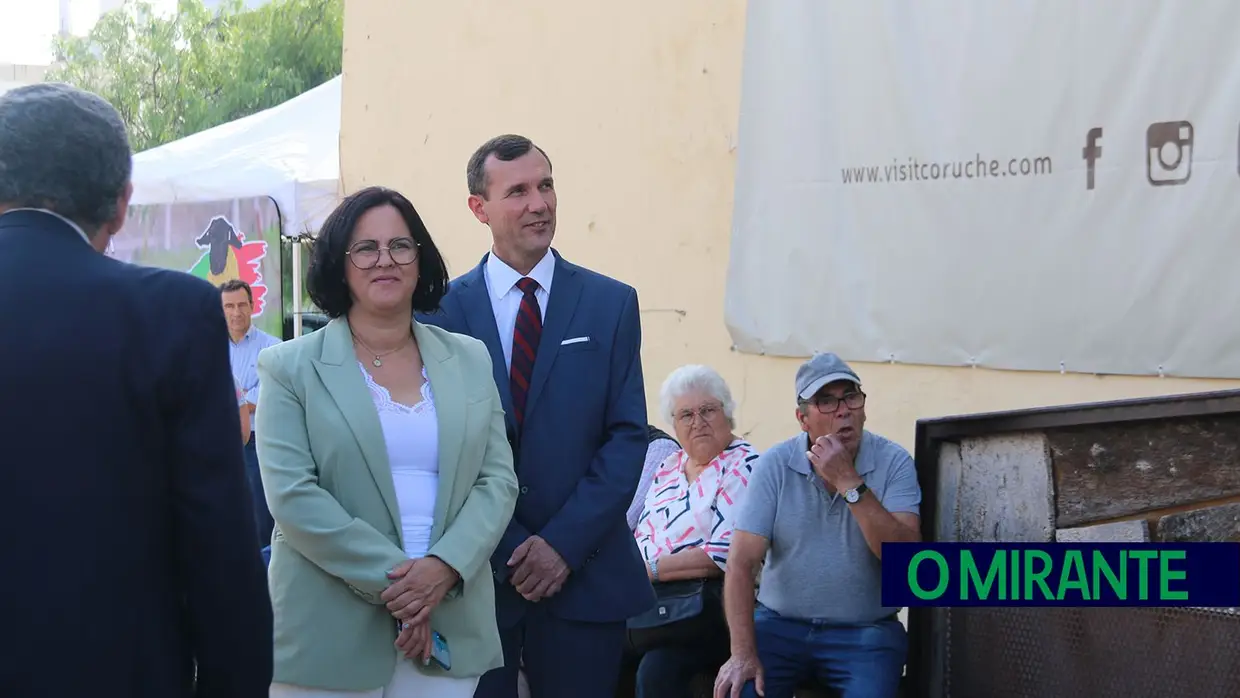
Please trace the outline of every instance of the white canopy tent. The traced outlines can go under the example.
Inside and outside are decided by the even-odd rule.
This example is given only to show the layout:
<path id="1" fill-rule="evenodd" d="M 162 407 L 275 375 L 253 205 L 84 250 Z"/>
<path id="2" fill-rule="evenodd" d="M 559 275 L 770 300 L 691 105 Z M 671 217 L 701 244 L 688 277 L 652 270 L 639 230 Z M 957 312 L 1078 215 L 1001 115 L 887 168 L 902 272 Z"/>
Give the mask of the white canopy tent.
<path id="1" fill-rule="evenodd" d="M 286 233 L 293 235 L 315 231 L 338 200 L 341 80 L 340 76 L 275 107 L 135 155 L 133 205 L 218 201 L 258 196 L 272 196 L 280 208 Z"/>
<path id="2" fill-rule="evenodd" d="M 284 235 L 314 234 L 339 200 L 339 145 L 342 80 L 340 76 L 275 107 L 137 154 L 134 158 L 132 205 L 157 205 L 210 202 L 269 195 L 279 207 Z M 293 246 L 294 332 L 300 335 L 301 283 L 300 245 Z"/>

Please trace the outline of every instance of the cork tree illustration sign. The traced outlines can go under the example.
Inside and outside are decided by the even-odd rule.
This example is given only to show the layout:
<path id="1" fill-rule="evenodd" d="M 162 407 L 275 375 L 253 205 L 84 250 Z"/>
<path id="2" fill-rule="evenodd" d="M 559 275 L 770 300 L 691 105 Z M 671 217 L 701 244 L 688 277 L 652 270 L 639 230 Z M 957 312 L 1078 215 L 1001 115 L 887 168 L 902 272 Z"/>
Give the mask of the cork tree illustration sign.
<path id="1" fill-rule="evenodd" d="M 206 280 L 217 287 L 227 281 L 238 279 L 249 284 L 253 292 L 253 316 L 261 316 L 264 310 L 267 290 L 261 270 L 261 263 L 267 252 L 268 244 L 261 237 L 254 241 L 246 241 L 246 235 L 224 216 L 215 216 L 195 240 L 196 244 L 204 253 L 188 272 Z"/>

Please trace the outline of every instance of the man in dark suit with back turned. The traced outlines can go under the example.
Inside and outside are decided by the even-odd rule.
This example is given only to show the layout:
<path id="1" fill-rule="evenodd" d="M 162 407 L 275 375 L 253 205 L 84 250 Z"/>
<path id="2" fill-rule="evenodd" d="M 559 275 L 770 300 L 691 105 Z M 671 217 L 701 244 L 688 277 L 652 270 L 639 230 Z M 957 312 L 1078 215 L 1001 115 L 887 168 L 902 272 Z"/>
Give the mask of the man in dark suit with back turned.
<path id="1" fill-rule="evenodd" d="M 106 695 L 133 698 L 225 697 L 252 698 L 267 696 L 272 674 L 272 614 L 237 433 L 239 422 L 227 348 L 228 335 L 217 289 L 185 273 L 129 265 L 101 254 L 124 222 L 131 191 L 131 150 L 118 112 L 99 97 L 64 85 L 38 84 L 0 95 L 0 315 L 6 323 L 0 349 L 0 566 L 0 696 L 11 698 Z"/>
<path id="2" fill-rule="evenodd" d="M 518 668 L 523 661 L 533 698 L 606 698 L 615 692 L 625 637 L 625 620 L 653 606 L 654 596 L 626 517 L 644 462 L 648 430 L 640 351 L 640 324 L 637 294 L 632 287 L 567 262 L 550 247 L 556 227 L 556 195 L 549 158 L 524 136 L 507 135 L 493 139 L 476 150 L 467 167 L 470 210 L 492 231 L 493 247 L 477 267 L 451 283 L 440 312 L 420 319 L 483 340 L 491 351 L 495 376 L 505 407 L 520 489 L 515 513 L 492 560 L 499 627 L 504 646 L 505 666 L 482 677 L 476 698 L 516 698 Z"/>

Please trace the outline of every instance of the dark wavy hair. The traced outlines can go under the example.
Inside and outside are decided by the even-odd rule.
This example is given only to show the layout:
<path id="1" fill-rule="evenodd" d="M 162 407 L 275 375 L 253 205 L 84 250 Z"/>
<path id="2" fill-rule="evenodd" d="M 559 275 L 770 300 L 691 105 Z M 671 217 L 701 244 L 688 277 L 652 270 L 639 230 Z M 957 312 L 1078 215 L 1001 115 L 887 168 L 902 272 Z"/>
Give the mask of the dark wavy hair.
<path id="1" fill-rule="evenodd" d="M 398 191 L 376 186 L 363 189 L 345 198 L 327 218 L 315 240 L 306 280 L 307 292 L 316 306 L 331 318 L 342 317 L 354 303 L 345 278 L 346 252 L 358 221 L 368 210 L 385 205 L 393 206 L 400 214 L 418 246 L 418 263 L 419 279 L 412 296 L 414 312 L 431 313 L 436 311 L 447 289 L 449 278 L 445 262 L 413 204 Z"/>

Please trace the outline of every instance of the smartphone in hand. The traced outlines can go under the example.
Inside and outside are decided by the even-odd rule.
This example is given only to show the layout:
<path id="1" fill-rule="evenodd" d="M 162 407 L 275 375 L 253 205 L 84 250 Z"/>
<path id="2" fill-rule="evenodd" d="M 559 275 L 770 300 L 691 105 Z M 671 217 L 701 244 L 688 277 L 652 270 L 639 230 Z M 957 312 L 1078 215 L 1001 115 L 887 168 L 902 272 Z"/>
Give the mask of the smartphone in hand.
<path id="1" fill-rule="evenodd" d="M 451 657 L 446 639 L 437 631 L 432 631 L 431 640 L 431 660 L 441 668 L 446 671 L 451 670 Z"/>

